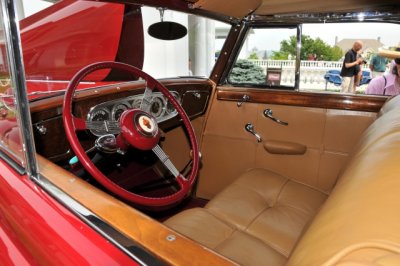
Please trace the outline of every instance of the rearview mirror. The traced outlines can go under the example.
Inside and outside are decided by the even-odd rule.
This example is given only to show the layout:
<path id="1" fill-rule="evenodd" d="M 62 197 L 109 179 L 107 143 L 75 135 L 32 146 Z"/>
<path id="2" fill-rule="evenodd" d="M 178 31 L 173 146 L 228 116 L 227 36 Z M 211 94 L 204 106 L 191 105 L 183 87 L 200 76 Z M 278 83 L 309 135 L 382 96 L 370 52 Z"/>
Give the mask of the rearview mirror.
<path id="1" fill-rule="evenodd" d="M 178 23 L 169 21 L 162 21 L 153 24 L 149 26 L 148 30 L 148 34 L 153 37 L 158 39 L 165 40 L 176 40 L 186 36 L 187 32 L 187 28 L 184 26 Z"/>
<path id="2" fill-rule="evenodd" d="M 149 26 L 148 30 L 148 34 L 153 37 L 157 39 L 166 40 L 176 40 L 186 36 L 187 32 L 187 28 L 184 26 L 178 23 L 169 21 L 164 21 L 164 14 L 165 8 L 158 8 L 158 9 L 160 13 L 160 18 L 161 22 L 158 22 L 153 24 Z"/>

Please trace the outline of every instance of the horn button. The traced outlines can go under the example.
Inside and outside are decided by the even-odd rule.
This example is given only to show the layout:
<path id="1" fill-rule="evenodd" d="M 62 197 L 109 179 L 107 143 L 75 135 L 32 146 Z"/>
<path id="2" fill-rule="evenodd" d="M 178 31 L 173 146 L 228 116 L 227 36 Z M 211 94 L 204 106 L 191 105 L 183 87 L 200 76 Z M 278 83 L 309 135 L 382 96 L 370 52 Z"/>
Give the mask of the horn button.
<path id="1" fill-rule="evenodd" d="M 120 120 L 120 125 L 122 137 L 132 146 L 138 149 L 143 150 L 150 150 L 155 147 L 158 143 L 160 138 L 160 133 L 156 119 L 154 117 L 147 113 L 138 109 L 132 109 L 126 111 L 121 115 Z"/>

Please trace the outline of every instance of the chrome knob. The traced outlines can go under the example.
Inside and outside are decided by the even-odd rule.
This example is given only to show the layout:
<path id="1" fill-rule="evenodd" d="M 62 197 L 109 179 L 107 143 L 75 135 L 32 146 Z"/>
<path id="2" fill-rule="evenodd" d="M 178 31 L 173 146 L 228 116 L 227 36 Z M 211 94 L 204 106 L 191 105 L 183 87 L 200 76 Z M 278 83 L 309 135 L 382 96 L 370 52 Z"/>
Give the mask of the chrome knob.
<path id="1" fill-rule="evenodd" d="M 242 99 L 238 102 L 237 103 L 237 107 L 240 107 L 244 102 L 248 102 L 250 100 L 250 96 L 245 94 L 246 95 L 243 95 Z"/>

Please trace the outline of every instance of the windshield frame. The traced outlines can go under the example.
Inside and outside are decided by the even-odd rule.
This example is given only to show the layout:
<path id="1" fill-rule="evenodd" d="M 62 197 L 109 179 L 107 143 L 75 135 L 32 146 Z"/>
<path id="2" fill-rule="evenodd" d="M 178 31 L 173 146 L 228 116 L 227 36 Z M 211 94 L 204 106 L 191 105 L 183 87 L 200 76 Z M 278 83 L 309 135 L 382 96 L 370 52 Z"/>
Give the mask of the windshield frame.
<path id="1" fill-rule="evenodd" d="M 18 20 L 16 15 L 17 11 L 16 6 L 14 1 L 1 1 L 1 7 L 6 47 L 7 52 L 11 82 L 14 86 L 16 113 L 20 128 L 22 150 L 25 161 L 22 162 L 28 176 L 35 178 L 39 177 L 38 165 L 36 159 L 36 155 L 29 104 L 27 96 L 26 84 L 24 68 L 24 64 L 22 58 L 22 51 L 19 26 Z"/>

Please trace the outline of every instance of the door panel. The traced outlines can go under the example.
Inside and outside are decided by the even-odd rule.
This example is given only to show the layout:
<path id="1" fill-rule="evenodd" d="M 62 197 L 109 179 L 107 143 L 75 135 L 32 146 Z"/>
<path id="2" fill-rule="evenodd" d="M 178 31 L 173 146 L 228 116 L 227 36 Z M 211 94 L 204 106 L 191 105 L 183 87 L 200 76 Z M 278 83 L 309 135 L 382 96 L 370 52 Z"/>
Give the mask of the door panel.
<path id="1" fill-rule="evenodd" d="M 198 197 L 211 198 L 232 182 L 242 173 L 248 169 L 258 167 L 269 169 L 285 176 L 323 191 L 329 192 L 334 184 L 340 170 L 346 162 L 349 154 L 363 132 L 376 118 L 376 112 L 330 109 L 308 106 L 301 106 L 297 103 L 292 104 L 264 103 L 246 102 L 241 107 L 237 107 L 236 101 L 217 99 L 212 102 L 210 113 L 206 125 L 201 146 L 203 157 L 197 193 Z M 306 151 L 302 154 L 293 155 L 270 153 L 264 147 L 266 141 L 280 142 L 284 145 L 300 146 L 305 145 Z M 279 124 L 264 116 L 263 111 L 267 108 L 273 109 L 273 116 L 281 120 L 290 123 L 286 126 Z M 256 132 L 260 134 L 263 141 L 258 143 L 255 137 L 244 129 L 245 123 L 253 123 Z"/>
<path id="2" fill-rule="evenodd" d="M 223 136 L 209 135 L 205 135 L 203 140 L 202 151 L 202 166 L 199 173 L 197 196 L 206 199 L 210 199 L 223 189 L 238 177 L 238 174 L 244 172 L 255 165 L 255 152 L 257 144 L 252 138 L 252 140 L 236 138 L 228 138 Z"/>

